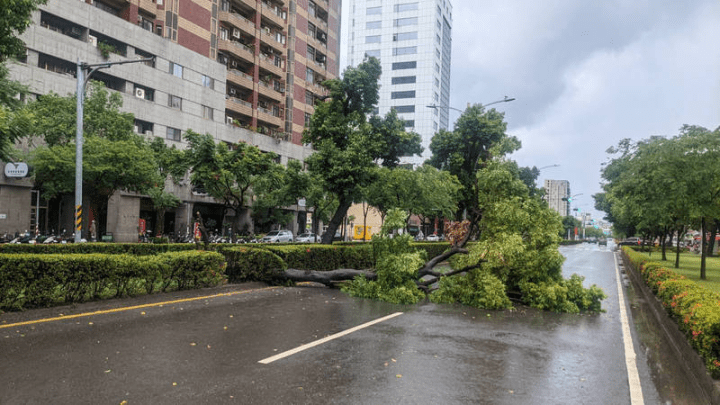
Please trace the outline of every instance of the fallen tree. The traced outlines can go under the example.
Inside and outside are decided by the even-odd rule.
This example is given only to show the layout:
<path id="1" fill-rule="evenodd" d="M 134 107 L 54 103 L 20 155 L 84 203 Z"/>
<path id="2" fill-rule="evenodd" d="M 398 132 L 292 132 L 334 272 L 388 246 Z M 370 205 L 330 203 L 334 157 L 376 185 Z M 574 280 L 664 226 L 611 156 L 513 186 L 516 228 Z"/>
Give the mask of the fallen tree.
<path id="1" fill-rule="evenodd" d="M 559 312 L 602 311 L 600 303 L 606 296 L 598 286 L 582 287 L 583 277 L 575 275 L 568 279 L 563 278 L 561 272 L 564 259 L 558 249 L 561 218 L 538 199 L 528 195 L 526 188 L 507 162 L 493 162 L 480 170 L 478 185 L 478 206 L 471 211 L 471 219 L 453 223 L 445 233 L 451 243 L 450 249 L 435 257 L 428 259 L 424 251 L 416 251 L 410 246 L 411 235 L 398 235 L 396 231 L 404 226 L 405 214 L 402 210 L 391 210 L 379 235 L 373 236 L 373 247 L 377 266 L 372 270 L 339 269 L 333 272 L 306 271 L 291 269 L 280 274 L 287 280 L 320 282 L 330 286 L 340 285 L 343 291 L 352 296 L 382 300 L 395 303 L 412 304 L 426 298 L 439 303 L 460 303 L 482 308 L 499 309 L 512 307 L 510 297 L 532 307 Z M 478 241 L 470 247 L 466 244 L 473 236 Z"/>

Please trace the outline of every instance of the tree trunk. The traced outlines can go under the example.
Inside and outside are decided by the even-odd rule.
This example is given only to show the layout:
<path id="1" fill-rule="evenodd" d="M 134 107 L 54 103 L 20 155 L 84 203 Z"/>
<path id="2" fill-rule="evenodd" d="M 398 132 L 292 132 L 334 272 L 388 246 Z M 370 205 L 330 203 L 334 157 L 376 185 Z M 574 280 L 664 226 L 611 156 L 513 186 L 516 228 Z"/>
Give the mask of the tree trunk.
<path id="1" fill-rule="evenodd" d="M 705 217 L 701 217 L 701 258 L 700 275 L 700 279 L 706 280 L 706 234 L 705 236 L 706 230 L 706 221 Z"/>
<path id="2" fill-rule="evenodd" d="M 339 205 L 330 222 L 328 226 L 328 230 L 326 232 L 322 237 L 322 244 L 332 244 L 335 233 L 340 225 L 341 225 L 346 214 L 352 203 L 352 199 L 342 194 L 339 198 Z"/>
<path id="3" fill-rule="evenodd" d="M 370 280 L 374 280 L 378 277 L 374 272 L 366 270 L 346 269 L 338 269 L 330 271 L 316 271 L 292 269 L 288 269 L 282 272 L 282 275 L 285 279 L 298 282 L 314 282 L 321 283 L 328 286 L 333 286 L 339 282 L 352 280 L 357 276 L 362 275 Z"/>
<path id="4" fill-rule="evenodd" d="M 164 219 L 166 210 L 164 209 L 157 209 L 156 212 L 156 224 L 157 222 L 155 235 L 158 236 L 162 236 L 164 232 Z"/>
<path id="5" fill-rule="evenodd" d="M 235 215 L 232 222 L 231 227 L 231 234 L 232 232 L 231 239 L 230 239 L 232 243 L 236 243 L 236 236 L 238 233 L 240 228 L 241 214 L 240 215 L 241 209 L 242 208 L 238 207 L 234 209 Z"/>
<path id="6" fill-rule="evenodd" d="M 711 227 L 711 231 L 707 249 L 707 256 L 712 257 L 713 255 L 715 245 L 715 241 L 717 236 L 718 228 L 719 223 L 717 219 L 713 219 Z"/>

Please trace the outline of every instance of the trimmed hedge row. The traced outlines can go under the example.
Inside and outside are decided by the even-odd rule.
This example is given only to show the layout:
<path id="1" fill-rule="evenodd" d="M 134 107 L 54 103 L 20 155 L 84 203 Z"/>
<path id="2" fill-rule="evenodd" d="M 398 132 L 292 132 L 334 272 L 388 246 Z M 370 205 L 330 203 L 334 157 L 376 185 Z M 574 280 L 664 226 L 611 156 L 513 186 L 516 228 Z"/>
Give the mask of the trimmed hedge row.
<path id="1" fill-rule="evenodd" d="M 686 336 L 691 345 L 702 357 L 711 376 L 716 379 L 720 378 L 720 295 L 704 288 L 667 268 L 662 263 L 653 261 L 645 254 L 636 251 L 629 247 L 623 247 L 623 251 L 627 256 L 633 266 L 640 271 L 643 278 L 649 287 L 661 301 L 669 314 L 677 323 L 680 329 Z"/>
<path id="2" fill-rule="evenodd" d="M 4 244 L 0 245 L 0 253 L 50 254 L 89 254 L 93 253 L 110 254 L 153 255 L 168 252 L 174 252 L 196 250 L 195 244 L 186 243 L 168 244 L 128 243 L 69 243 L 67 244 Z"/>
<path id="3" fill-rule="evenodd" d="M 225 261 L 223 255 L 213 252 L 187 251 L 189 252 L 172 252 L 151 256 L 135 256 L 124 254 L 109 255 L 105 254 L 0 254 L 0 309 L 9 309 L 13 310 L 79 302 L 88 300 L 123 296 L 138 293 L 151 293 L 156 290 L 200 288 L 219 284 L 224 280 L 223 270 Z"/>
<path id="4" fill-rule="evenodd" d="M 278 272 L 287 269 L 288 267 L 281 257 L 270 251 L 264 249 L 253 247 L 238 246 L 234 247 L 225 248 L 221 250 L 227 262 L 226 274 L 230 282 L 259 281 L 264 281 L 270 283 L 276 283 L 278 280 Z"/>

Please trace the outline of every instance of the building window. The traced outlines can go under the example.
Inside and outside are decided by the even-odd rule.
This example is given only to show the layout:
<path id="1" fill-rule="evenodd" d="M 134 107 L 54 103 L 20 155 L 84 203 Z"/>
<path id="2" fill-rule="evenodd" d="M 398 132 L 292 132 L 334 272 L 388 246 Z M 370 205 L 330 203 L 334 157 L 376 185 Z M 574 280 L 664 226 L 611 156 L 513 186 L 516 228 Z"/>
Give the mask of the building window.
<path id="1" fill-rule="evenodd" d="M 393 35 L 393 41 L 395 41 L 414 40 L 418 38 L 418 33 L 416 30 L 415 32 L 399 33 Z"/>
<path id="2" fill-rule="evenodd" d="M 381 21 L 368 21 L 370 22 L 366 22 L 366 29 L 377 29 L 381 28 Z"/>
<path id="3" fill-rule="evenodd" d="M 409 11 L 414 10 L 418 10 L 418 2 L 413 2 L 415 3 L 410 3 L 396 4 L 394 7 L 394 11 L 397 12 Z"/>
<path id="4" fill-rule="evenodd" d="M 397 113 L 414 113 L 415 111 L 415 106 L 413 105 L 406 105 L 404 106 L 396 106 L 392 107 L 396 110 Z"/>
<path id="5" fill-rule="evenodd" d="M 438 19 L 436 22 L 436 24 L 438 29 L 442 29 L 442 25 Z"/>
<path id="6" fill-rule="evenodd" d="M 401 84 L 416 83 L 416 76 L 403 76 L 399 77 L 394 77 L 391 79 L 391 83 L 394 84 Z"/>
<path id="7" fill-rule="evenodd" d="M 439 45 L 441 42 L 441 38 L 438 33 L 437 35 L 436 33 L 436 41 Z"/>
<path id="8" fill-rule="evenodd" d="M 376 7 L 368 7 L 366 10 L 366 15 L 380 15 L 382 12 L 382 7 L 380 6 Z"/>
<path id="9" fill-rule="evenodd" d="M 405 120 L 404 123 L 404 127 L 414 127 L 414 120 Z"/>
<path id="10" fill-rule="evenodd" d="M 182 130 L 174 128 L 168 127 L 167 128 L 166 138 L 170 140 L 177 141 L 181 141 L 181 131 Z"/>
<path id="11" fill-rule="evenodd" d="M 179 96 L 169 95 L 168 98 L 168 106 L 172 108 L 178 109 L 182 110 L 182 100 Z"/>
<path id="12" fill-rule="evenodd" d="M 307 112 L 304 113 L 304 117 L 305 125 L 306 127 L 310 125 L 311 118 L 311 114 Z"/>
<path id="13" fill-rule="evenodd" d="M 437 122 L 433 122 L 433 128 L 436 132 L 438 128 L 438 126 Z"/>
<path id="14" fill-rule="evenodd" d="M 212 107 L 202 105 L 203 119 L 213 120 L 213 111 Z"/>
<path id="15" fill-rule="evenodd" d="M 416 91 L 415 93 L 414 89 L 413 91 L 404 91 L 392 92 L 391 95 L 391 99 L 400 99 L 411 98 L 415 98 Z"/>
<path id="16" fill-rule="evenodd" d="M 441 57 L 441 53 L 439 49 L 436 49 L 436 57 L 439 59 Z"/>
<path id="17" fill-rule="evenodd" d="M 212 89 L 214 89 L 214 79 L 209 77 L 210 76 L 202 75 L 202 85 L 205 87 Z"/>
<path id="18" fill-rule="evenodd" d="M 169 72 L 175 76 L 180 77 L 178 78 L 183 78 L 183 67 L 180 65 L 170 61 L 170 65 Z"/>
<path id="19" fill-rule="evenodd" d="M 381 51 L 379 50 L 369 50 L 365 52 L 365 56 L 368 57 L 373 57 L 380 58 Z"/>
<path id="20" fill-rule="evenodd" d="M 435 70 L 438 74 L 440 71 L 440 65 L 436 63 L 435 66 Z"/>
<path id="21" fill-rule="evenodd" d="M 415 61 L 412 61 L 408 62 L 397 62 L 392 64 L 392 70 L 394 70 L 413 69 L 417 67 L 417 62 Z"/>
<path id="22" fill-rule="evenodd" d="M 407 18 L 399 18 L 394 20 L 394 26 L 397 27 L 409 26 L 418 24 L 418 18 L 416 17 L 409 17 Z"/>
<path id="23" fill-rule="evenodd" d="M 417 48 L 416 46 L 412 46 L 410 47 L 398 47 L 393 49 L 393 55 L 399 55 L 416 54 L 417 52 Z"/>
<path id="24" fill-rule="evenodd" d="M 312 69 L 308 68 L 306 70 L 306 81 L 311 84 L 314 83 L 314 72 Z"/>
<path id="25" fill-rule="evenodd" d="M 366 36 L 365 39 L 365 43 L 380 43 L 381 41 L 381 36 L 379 35 L 376 35 L 372 36 Z"/>
<path id="26" fill-rule="evenodd" d="M 305 104 L 312 105 L 314 104 L 314 94 L 310 91 L 306 90 L 305 93 Z"/>
<path id="27" fill-rule="evenodd" d="M 436 87 L 440 87 L 440 82 L 438 78 L 435 78 L 435 85 Z"/>

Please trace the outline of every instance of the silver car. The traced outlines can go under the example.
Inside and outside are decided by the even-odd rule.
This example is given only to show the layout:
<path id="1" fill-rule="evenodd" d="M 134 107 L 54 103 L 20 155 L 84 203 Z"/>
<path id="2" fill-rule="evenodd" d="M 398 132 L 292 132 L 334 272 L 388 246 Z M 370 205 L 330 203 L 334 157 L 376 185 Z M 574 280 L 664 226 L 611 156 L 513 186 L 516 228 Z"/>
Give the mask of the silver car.
<path id="1" fill-rule="evenodd" d="M 320 237 L 315 234 L 311 232 L 307 232 L 299 235 L 295 238 L 295 242 L 300 243 L 309 243 L 320 242 Z"/>
<path id="2" fill-rule="evenodd" d="M 260 240 L 261 243 L 281 243 L 285 242 L 286 243 L 293 242 L 293 235 L 291 231 L 287 230 L 277 230 L 275 231 L 271 231 Z"/>

